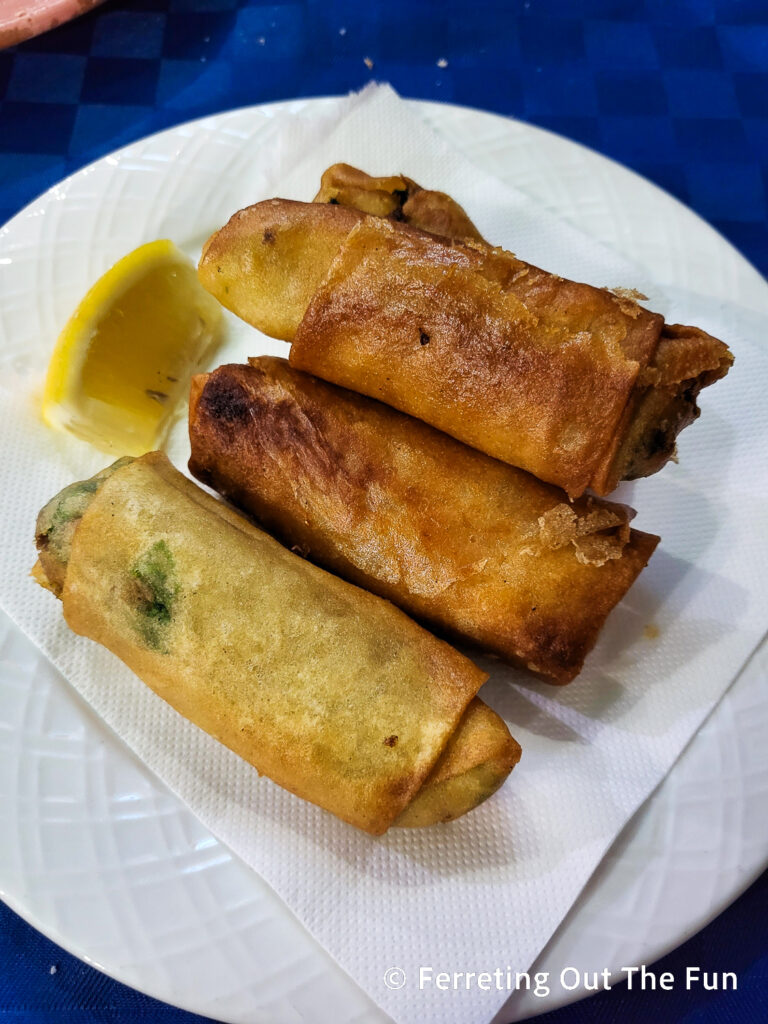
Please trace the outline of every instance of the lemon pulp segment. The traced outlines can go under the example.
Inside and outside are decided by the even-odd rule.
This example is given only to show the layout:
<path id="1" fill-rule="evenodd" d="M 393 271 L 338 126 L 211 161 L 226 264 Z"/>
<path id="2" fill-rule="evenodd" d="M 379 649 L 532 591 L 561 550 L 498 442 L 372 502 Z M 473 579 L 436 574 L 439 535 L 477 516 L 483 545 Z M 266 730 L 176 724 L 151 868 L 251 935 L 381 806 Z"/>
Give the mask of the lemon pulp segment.
<path id="1" fill-rule="evenodd" d="M 155 447 L 178 400 L 185 394 L 190 377 L 220 340 L 222 319 L 219 304 L 199 284 L 194 266 L 170 241 L 162 240 L 142 246 L 118 262 L 89 291 L 61 333 L 48 370 L 42 412 L 48 425 L 68 430 L 104 450 L 137 455 Z"/>

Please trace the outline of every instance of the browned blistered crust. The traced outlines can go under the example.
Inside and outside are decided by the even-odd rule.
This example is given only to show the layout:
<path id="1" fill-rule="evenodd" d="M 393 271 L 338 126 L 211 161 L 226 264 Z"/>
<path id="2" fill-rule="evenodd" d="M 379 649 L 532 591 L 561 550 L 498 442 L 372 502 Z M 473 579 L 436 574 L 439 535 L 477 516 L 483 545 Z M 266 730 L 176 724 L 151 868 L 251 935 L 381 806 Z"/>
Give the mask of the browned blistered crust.
<path id="1" fill-rule="evenodd" d="M 376 177 L 345 163 L 337 163 L 326 169 L 321 176 L 320 188 L 312 203 L 327 203 L 351 207 L 366 214 L 383 217 L 393 216 L 402 218 L 402 206 L 407 196 L 409 184 L 408 179 L 400 175 Z"/>
<path id="2" fill-rule="evenodd" d="M 664 319 L 644 309 L 627 296 L 561 279 L 517 260 L 512 254 L 475 243 L 451 244 L 379 218 L 365 218 L 347 236 L 298 328 L 290 355 L 291 365 L 388 403 L 501 460 L 524 469 L 578 497 L 590 486 L 598 494 L 608 493 L 622 477 L 655 471 L 671 454 L 677 432 L 695 416 L 695 394 L 718 374 L 711 371 L 670 389 L 663 367 L 656 367 Z M 720 376 L 731 362 L 727 347 L 703 332 L 690 329 L 705 357 L 702 365 L 718 363 Z"/>
<path id="3" fill-rule="evenodd" d="M 698 415 L 697 392 L 726 373 L 733 359 L 726 345 L 697 328 L 667 325 L 637 304 L 638 292 L 600 289 L 564 280 L 480 243 L 451 244 L 406 224 L 370 217 L 348 206 L 272 200 L 241 211 L 207 243 L 198 273 L 204 285 L 239 316 L 272 336 L 293 340 L 305 317 L 292 357 L 295 365 L 388 402 L 501 459 L 524 467 L 576 496 L 588 488 L 604 496 L 622 479 L 653 474 L 674 454 L 676 435 Z"/>
<path id="4" fill-rule="evenodd" d="M 426 632 L 389 604 L 338 579 L 297 557 L 178 473 L 161 453 L 149 453 L 114 473 L 96 492 L 74 531 L 62 594 L 63 612 L 71 629 L 108 647 L 174 708 L 282 786 L 374 835 L 382 833 L 417 795 L 486 675 L 468 660 Z M 175 597 L 161 645 L 144 642 L 137 628 L 135 564 L 142 554 L 161 541 L 173 557 Z"/>
<path id="5" fill-rule="evenodd" d="M 623 479 L 634 479 L 651 475 L 663 467 L 675 455 L 677 435 L 701 415 L 696 400 L 701 390 L 725 376 L 733 362 L 733 356 L 725 344 L 698 328 L 680 325 L 665 325 L 652 361 L 641 373 L 631 395 L 614 438 L 591 482 L 592 489 L 598 494 L 608 494 Z"/>
<path id="6" fill-rule="evenodd" d="M 291 341 L 310 300 L 324 278 L 332 260 L 348 233 L 367 213 L 401 219 L 415 227 L 451 237 L 481 238 L 462 208 L 445 194 L 422 189 L 408 178 L 373 178 L 352 168 L 345 169 L 354 176 L 341 192 L 335 192 L 328 181 L 312 204 L 279 199 L 268 200 L 239 211 L 204 244 L 198 271 L 201 282 L 223 305 L 256 328 L 273 337 Z M 336 168 L 329 168 L 324 177 L 336 175 Z M 328 195 L 328 203 L 318 201 L 322 195 Z"/>
<path id="7" fill-rule="evenodd" d="M 191 470 L 197 477 L 252 514 L 294 550 L 390 600 L 424 620 L 561 684 L 570 681 L 578 673 L 606 618 L 645 565 L 659 538 L 629 529 L 631 509 L 589 497 L 570 503 L 562 491 L 490 458 L 389 407 L 294 370 L 283 360 L 261 356 L 249 366 L 230 365 L 194 379 L 190 406 Z"/>
<path id="8" fill-rule="evenodd" d="M 613 436 L 642 366 L 651 361 L 664 319 L 639 308 L 633 316 L 621 310 L 622 301 L 606 291 L 563 280 L 524 263 L 505 251 L 477 245 L 452 245 L 377 218 L 366 218 L 349 233 L 299 326 L 290 355 L 292 365 L 390 404 L 493 456 L 561 486 L 574 496 L 584 492 Z"/>
<path id="9" fill-rule="evenodd" d="M 455 240 L 470 239 L 482 242 L 483 238 L 462 207 L 450 196 L 442 192 L 425 189 L 406 176 L 374 177 L 347 164 L 340 163 L 331 166 L 322 174 L 320 190 L 314 198 L 313 203 L 328 203 L 350 207 L 372 216 L 387 217 L 404 222 L 415 228 Z"/>

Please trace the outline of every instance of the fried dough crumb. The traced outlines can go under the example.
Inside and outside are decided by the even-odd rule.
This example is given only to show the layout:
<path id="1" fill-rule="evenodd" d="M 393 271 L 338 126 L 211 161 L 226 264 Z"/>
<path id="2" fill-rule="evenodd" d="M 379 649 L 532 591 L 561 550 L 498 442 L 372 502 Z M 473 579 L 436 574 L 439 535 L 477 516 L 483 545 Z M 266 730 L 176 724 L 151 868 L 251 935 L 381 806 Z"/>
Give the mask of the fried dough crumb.
<path id="1" fill-rule="evenodd" d="M 648 297 L 636 289 L 620 287 L 615 287 L 610 289 L 609 290 L 618 298 L 629 299 L 635 301 L 647 301 Z"/>
<path id="2" fill-rule="evenodd" d="M 537 543 L 522 550 L 522 554 L 538 554 L 545 550 L 558 550 L 570 544 L 574 547 L 575 557 L 581 564 L 601 566 L 607 561 L 619 558 L 629 537 L 629 523 L 617 512 L 608 508 L 595 508 L 580 517 L 567 503 L 561 503 L 540 516 L 537 521 L 537 529 L 533 535 Z"/>
<path id="3" fill-rule="evenodd" d="M 616 300 L 622 313 L 635 320 L 640 314 L 642 309 L 637 305 L 638 301 L 647 300 L 647 296 L 635 289 L 618 287 L 608 289 Z"/>

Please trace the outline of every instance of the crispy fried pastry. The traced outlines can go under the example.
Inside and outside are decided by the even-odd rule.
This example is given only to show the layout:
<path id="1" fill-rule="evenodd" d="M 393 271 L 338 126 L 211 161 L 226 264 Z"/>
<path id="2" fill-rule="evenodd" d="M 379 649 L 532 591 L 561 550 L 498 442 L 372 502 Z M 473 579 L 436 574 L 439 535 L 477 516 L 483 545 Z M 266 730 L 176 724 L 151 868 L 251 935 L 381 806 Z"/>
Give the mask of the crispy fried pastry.
<path id="1" fill-rule="evenodd" d="M 298 552 L 351 581 L 382 596 L 444 632 L 477 645 L 554 682 L 567 683 L 577 675 L 606 618 L 648 561 L 659 538 L 630 528 L 631 508 L 591 497 L 570 503 L 562 491 L 489 457 L 385 405 L 293 370 L 285 360 L 262 356 L 248 365 L 229 365 L 193 379 L 190 408 L 191 472 L 254 517 Z"/>
<path id="2" fill-rule="evenodd" d="M 521 754 L 503 721 L 475 696 L 486 675 L 447 644 L 430 635 L 387 602 L 338 579 L 298 557 L 177 472 L 160 452 L 123 460 L 91 479 L 71 485 L 50 501 L 38 516 L 36 580 L 61 598 L 65 620 L 74 631 L 108 647 L 172 707 L 286 789 L 372 834 L 382 834 L 391 824 L 425 825 L 462 815 L 499 788 Z"/>

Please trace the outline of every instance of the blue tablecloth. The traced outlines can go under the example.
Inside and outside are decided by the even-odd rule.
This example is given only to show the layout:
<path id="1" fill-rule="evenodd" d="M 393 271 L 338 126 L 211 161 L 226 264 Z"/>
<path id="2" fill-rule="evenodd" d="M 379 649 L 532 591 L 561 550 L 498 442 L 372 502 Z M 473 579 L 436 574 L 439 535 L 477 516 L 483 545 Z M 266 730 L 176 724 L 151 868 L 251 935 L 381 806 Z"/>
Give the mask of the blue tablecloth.
<path id="1" fill-rule="evenodd" d="M 439 2 L 339 0 L 258 3 L 243 0 L 112 0 L 92 13 L 0 55 L 0 224 L 64 175 L 120 145 L 177 122 L 231 107 L 299 96 L 338 94 L 363 86 L 371 77 L 390 82 L 403 95 L 470 105 L 525 119 L 584 143 L 629 166 L 675 194 L 713 224 L 761 270 L 768 270 L 768 2 L 762 0 L 443 0 Z M 737 971 L 738 992 L 629 993 L 624 986 L 538 1019 L 565 1024 L 587 1021 L 768 1021 L 768 876 L 763 876 L 731 909 L 662 964 L 679 977 L 689 963 L 711 971 Z M 0 1020 L 31 1024 L 153 1021 L 187 1024 L 199 1019 L 132 992 L 64 954 L 0 904 Z"/>
<path id="2" fill-rule="evenodd" d="M 687 966 L 697 966 L 711 974 L 736 971 L 739 983 L 736 992 L 685 991 L 680 980 L 672 992 L 629 991 L 624 983 L 573 1005 L 536 1017 L 537 1024 L 666 1024 L 764 1024 L 768 1019 L 768 871 L 712 924 L 653 967 L 658 976 L 669 970 L 676 979 L 684 979 Z M 30 927 L 0 902 L 0 1022 L 16 1024 L 201 1024 L 206 1019 L 157 1002 L 114 981 L 67 954 Z"/>

